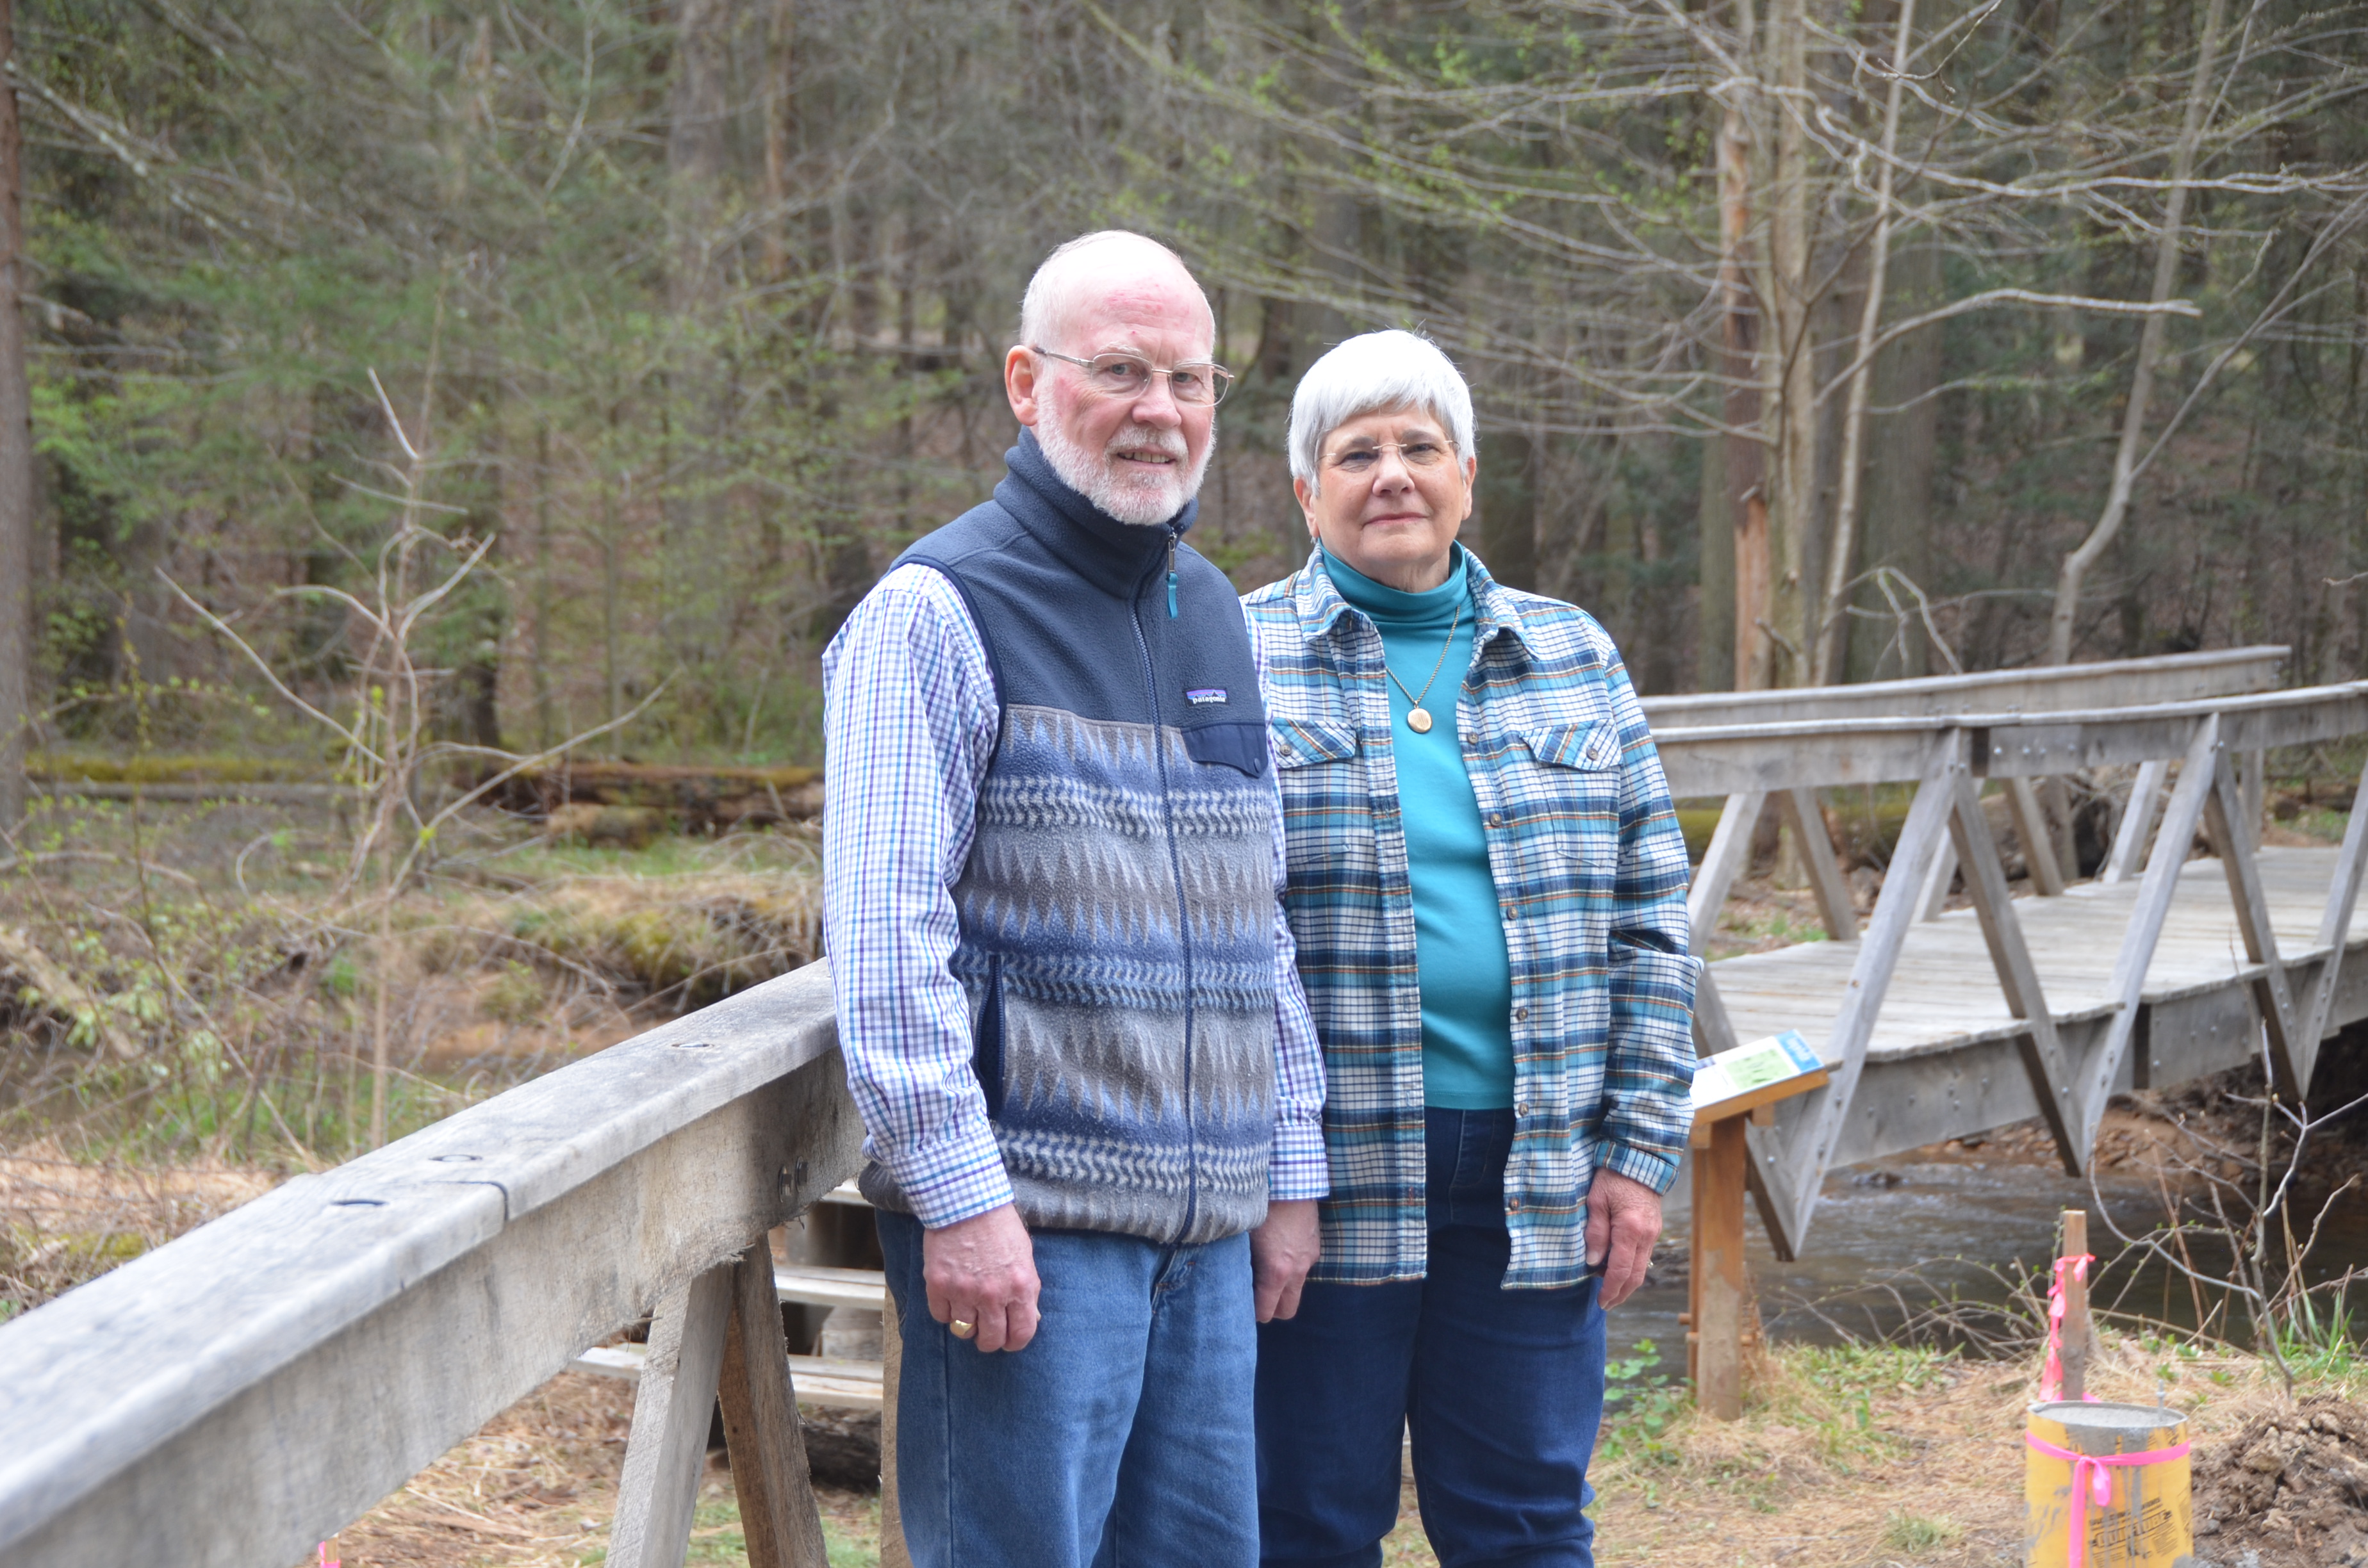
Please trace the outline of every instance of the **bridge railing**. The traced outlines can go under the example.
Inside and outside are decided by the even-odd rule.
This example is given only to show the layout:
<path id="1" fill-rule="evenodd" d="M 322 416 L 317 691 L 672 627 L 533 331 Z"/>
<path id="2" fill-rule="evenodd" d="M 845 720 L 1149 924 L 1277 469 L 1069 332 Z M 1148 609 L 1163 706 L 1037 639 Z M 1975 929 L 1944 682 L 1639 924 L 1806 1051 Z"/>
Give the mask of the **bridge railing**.
<path id="1" fill-rule="evenodd" d="M 1771 795 L 1793 827 L 1828 936 L 1858 946 L 1826 1050 L 1831 1083 L 1790 1104 L 1773 1125 L 1751 1129 L 1751 1181 L 1772 1241 L 1789 1256 L 1806 1234 L 1825 1174 L 1835 1164 L 1876 1153 L 1854 1119 L 1873 1034 L 1911 926 L 1934 915 L 1959 870 L 1980 922 L 2000 992 L 2023 1031 L 2013 1043 L 2032 1108 L 2047 1122 L 2066 1171 L 2083 1172 L 2108 1100 L 2128 1075 L 2146 980 L 2193 837 L 2203 831 L 2225 873 L 2248 964 L 2243 985 L 2280 1090 L 2298 1098 L 2308 1087 L 2320 1040 L 2344 1018 L 2343 960 L 2368 851 L 2368 812 L 2355 808 L 2336 861 L 2316 943 L 2302 952 L 2281 951 L 2255 856 L 2265 751 L 2368 734 L 2368 682 L 2305 688 L 2015 712 L 1958 710 L 1904 716 L 1819 712 L 1815 700 L 1785 694 L 1768 705 L 1797 715 L 1777 721 L 1656 727 L 1656 739 L 1675 795 L 1727 797 L 1688 900 L 1699 952 L 1749 855 L 1749 837 Z M 2001 779 L 2039 892 L 2066 891 L 2032 782 L 2110 765 L 2138 770 L 2100 881 L 2141 880 L 2113 963 L 2110 1006 L 2066 1031 L 2045 999 L 1979 792 L 1983 779 Z M 1863 932 L 1816 802 L 1818 787 L 1906 782 L 1916 788 Z M 1695 1033 L 1705 1054 L 1737 1043 L 1713 972 L 1698 994 Z M 2187 674 L 2234 684 L 2260 677 L 2268 663 L 2230 659 Z M 2048 694 L 2080 700 L 2117 676 L 2111 671 Z M 2151 696 L 2146 682 L 2180 677 L 2157 666 L 2121 688 Z M 2009 1097 L 2004 1120 L 2032 1113 Z M 1936 1079 L 1926 1087 L 1956 1097 L 1954 1086 Z M 1848 687 L 1832 703 L 1845 711 L 1854 699 Z M 2249 758 L 2241 783 L 2234 759 Z"/>
<path id="2" fill-rule="evenodd" d="M 290 1566 L 594 1344 L 656 1312 L 606 1561 L 621 1568 L 681 1564 L 712 1410 L 720 1391 L 753 1565 L 826 1568 L 803 1457 L 766 1233 L 853 1173 L 861 1137 L 838 1057 L 826 964 L 816 963 L 572 1064 L 322 1175 L 306 1176 L 0 1328 L 0 1562 L 16 1568 L 141 1565 Z"/>

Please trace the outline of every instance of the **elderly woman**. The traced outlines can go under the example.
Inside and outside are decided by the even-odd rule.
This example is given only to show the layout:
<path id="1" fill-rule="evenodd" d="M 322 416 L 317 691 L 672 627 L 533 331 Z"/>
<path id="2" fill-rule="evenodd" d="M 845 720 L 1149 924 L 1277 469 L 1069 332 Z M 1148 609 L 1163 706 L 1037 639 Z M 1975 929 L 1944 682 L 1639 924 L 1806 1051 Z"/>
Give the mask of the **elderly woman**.
<path id="1" fill-rule="evenodd" d="M 1256 1392 L 1264 1564 L 1375 1565 L 1398 1512 L 1401 1431 L 1411 1426 L 1414 1472 L 1426 1531 L 1443 1565 L 1592 1563 L 1585 1473 L 1601 1414 L 1605 1371 L 1604 1314 L 1639 1284 L 1689 1128 L 1694 961 L 1687 956 L 1687 856 L 1659 764 L 1618 651 L 1597 621 L 1569 604 L 1502 586 L 1458 540 L 1476 478 L 1472 398 L 1456 368 L 1426 338 L 1388 331 L 1345 341 L 1310 369 L 1293 398 L 1288 450 L 1314 550 L 1303 569 L 1245 599 L 1279 762 L 1288 832 L 1286 907 L 1326 1056 L 1331 1196 L 1321 1206 L 1321 1255 L 1293 1315 L 1261 1326 Z"/>

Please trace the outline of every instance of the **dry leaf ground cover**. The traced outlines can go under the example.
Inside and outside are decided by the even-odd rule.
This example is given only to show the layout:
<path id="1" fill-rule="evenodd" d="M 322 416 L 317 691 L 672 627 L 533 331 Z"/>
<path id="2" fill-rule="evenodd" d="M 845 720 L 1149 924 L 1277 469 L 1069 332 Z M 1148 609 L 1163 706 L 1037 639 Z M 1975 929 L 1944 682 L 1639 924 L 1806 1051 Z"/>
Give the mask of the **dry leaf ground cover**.
<path id="1" fill-rule="evenodd" d="M 1758 1368 L 1744 1418 L 1731 1425 L 1702 1420 L 1670 1398 L 1652 1399 L 1609 1426 L 1595 1466 L 1599 1562 L 1664 1568 L 2000 1568 L 2022 1560 L 2022 1409 L 2036 1395 L 2035 1369 L 1893 1347 L 1823 1349 L 1780 1347 Z M 571 1373 L 488 1425 L 344 1534 L 337 1545 L 348 1568 L 586 1568 L 602 1561 L 630 1410 L 630 1385 Z M 2263 1512 L 2291 1490 L 2243 1464 L 2272 1426 L 2294 1427 L 2332 1408 L 2355 1426 L 2368 1416 L 2348 1402 L 2368 1381 L 2347 1365 L 2312 1372 L 2291 1401 L 2274 1373 L 2254 1358 L 2109 1333 L 2092 1384 L 2102 1397 L 2153 1403 L 2158 1394 L 2190 1417 L 2202 1501 L 2207 1478 L 2233 1469 L 2251 1477 Z M 877 1563 L 877 1496 L 821 1488 L 834 1568 Z M 695 1563 L 745 1563 L 727 1471 L 711 1460 L 689 1560 Z M 2222 1529 L 2226 1568 L 2321 1568 L 2316 1540 L 2297 1549 L 2235 1520 Z M 1390 1568 L 1435 1568 L 1407 1486 L 1400 1527 L 1383 1548 Z M 2356 1529 L 2368 1520 L 2350 1494 L 2317 1503 L 2316 1511 Z"/>

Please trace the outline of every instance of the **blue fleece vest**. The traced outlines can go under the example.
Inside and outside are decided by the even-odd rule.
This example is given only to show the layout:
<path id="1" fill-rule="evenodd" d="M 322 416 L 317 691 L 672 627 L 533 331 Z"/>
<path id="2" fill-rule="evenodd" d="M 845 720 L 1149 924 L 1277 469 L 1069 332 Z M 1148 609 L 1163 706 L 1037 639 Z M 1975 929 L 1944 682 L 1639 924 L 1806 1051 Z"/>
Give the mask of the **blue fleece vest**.
<path id="1" fill-rule="evenodd" d="M 961 937 L 950 966 L 974 1006 L 975 1067 L 1021 1215 L 1031 1226 L 1097 1230 L 1192 1244 L 1246 1231 L 1264 1218 L 1272 1124 L 1275 1029 L 1273 812 L 1266 725 L 1246 625 L 1234 587 L 1218 569 L 1179 541 L 1197 507 L 1153 528 L 1112 520 L 1060 479 L 1025 432 L 992 499 L 919 540 L 900 559 L 942 572 L 959 590 L 984 642 L 1002 712 L 998 743 L 978 797 L 974 844 L 954 894 Z M 883 1167 L 871 1166 L 862 1185 L 874 1202 L 905 1208 Z"/>

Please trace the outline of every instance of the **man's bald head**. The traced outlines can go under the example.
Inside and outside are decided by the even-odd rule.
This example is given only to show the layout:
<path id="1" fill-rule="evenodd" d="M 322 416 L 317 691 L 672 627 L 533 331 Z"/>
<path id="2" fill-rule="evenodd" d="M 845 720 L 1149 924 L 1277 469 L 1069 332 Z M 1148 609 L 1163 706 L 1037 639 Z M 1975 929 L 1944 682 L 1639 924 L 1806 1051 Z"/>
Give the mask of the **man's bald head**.
<path id="1" fill-rule="evenodd" d="M 1078 351 L 1063 341 L 1078 315 L 1103 301 L 1115 301 L 1123 308 L 1130 296 L 1172 295 L 1180 286 L 1197 302 L 1210 347 L 1213 347 L 1214 322 L 1207 299 L 1179 256 L 1160 242 L 1130 231 L 1111 230 L 1089 233 L 1065 243 L 1052 253 L 1032 276 L 1022 300 L 1020 339 L 1022 345 L 1074 352 Z"/>

